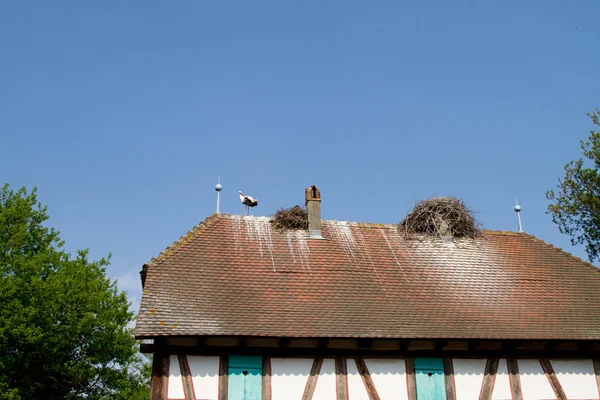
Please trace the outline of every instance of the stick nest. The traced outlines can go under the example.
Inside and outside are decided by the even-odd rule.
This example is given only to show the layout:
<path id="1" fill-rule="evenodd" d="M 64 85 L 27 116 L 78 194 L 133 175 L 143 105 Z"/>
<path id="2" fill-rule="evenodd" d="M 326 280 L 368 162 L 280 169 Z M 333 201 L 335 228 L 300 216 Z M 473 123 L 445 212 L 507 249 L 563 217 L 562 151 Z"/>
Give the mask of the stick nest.
<path id="1" fill-rule="evenodd" d="M 282 231 L 287 230 L 308 230 L 308 215 L 307 210 L 297 205 L 290 208 L 283 208 L 279 210 L 272 216 L 271 223 L 275 229 Z"/>
<path id="2" fill-rule="evenodd" d="M 399 229 L 404 231 L 409 234 L 422 234 L 439 237 L 446 236 L 475 238 L 481 235 L 478 221 L 474 218 L 473 214 L 460 199 L 449 197 L 434 197 L 417 203 L 414 208 L 404 219 L 400 224 Z"/>

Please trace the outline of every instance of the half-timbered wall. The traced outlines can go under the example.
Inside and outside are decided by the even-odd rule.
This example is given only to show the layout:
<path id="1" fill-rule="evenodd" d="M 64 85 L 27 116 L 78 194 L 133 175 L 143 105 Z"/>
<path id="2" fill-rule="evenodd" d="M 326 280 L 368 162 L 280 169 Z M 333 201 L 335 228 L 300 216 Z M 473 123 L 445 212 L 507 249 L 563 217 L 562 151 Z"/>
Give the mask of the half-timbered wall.
<path id="1" fill-rule="evenodd" d="M 500 358 L 479 359 L 471 358 L 379 358 L 345 357 L 289 358 L 246 356 L 232 356 L 228 357 L 169 355 L 156 364 L 163 368 L 164 384 L 153 383 L 152 400 L 200 399 L 207 400 L 465 400 L 488 399 L 492 400 L 600 399 L 600 363 L 590 359 L 547 359 L 525 358 L 514 359 Z M 161 373 L 156 371 L 154 379 L 159 381 Z"/>

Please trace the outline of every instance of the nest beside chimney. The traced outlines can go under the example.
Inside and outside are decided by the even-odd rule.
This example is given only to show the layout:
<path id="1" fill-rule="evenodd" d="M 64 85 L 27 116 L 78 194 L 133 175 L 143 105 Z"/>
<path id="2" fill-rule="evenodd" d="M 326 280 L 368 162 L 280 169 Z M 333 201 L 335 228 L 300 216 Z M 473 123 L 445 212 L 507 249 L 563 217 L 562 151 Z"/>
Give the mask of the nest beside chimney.
<path id="1" fill-rule="evenodd" d="M 298 205 L 290 208 L 283 208 L 279 210 L 272 216 L 271 223 L 274 228 L 280 231 L 291 230 L 308 230 L 309 226 L 308 218 L 308 214 L 306 210 Z"/>
<path id="2" fill-rule="evenodd" d="M 421 234 L 438 237 L 463 237 L 474 238 L 480 236 L 479 224 L 472 213 L 460 199 L 449 197 L 434 197 L 417 203 L 414 208 L 404 219 L 400 224 L 399 229 L 409 234 Z"/>

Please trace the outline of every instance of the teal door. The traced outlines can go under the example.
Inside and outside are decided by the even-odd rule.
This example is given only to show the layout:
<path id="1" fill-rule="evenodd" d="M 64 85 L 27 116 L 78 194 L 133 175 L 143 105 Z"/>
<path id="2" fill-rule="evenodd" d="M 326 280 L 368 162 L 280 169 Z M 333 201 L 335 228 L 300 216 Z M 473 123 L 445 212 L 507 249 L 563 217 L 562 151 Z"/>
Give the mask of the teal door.
<path id="1" fill-rule="evenodd" d="M 415 366 L 417 400 L 446 400 L 444 374 L 443 360 L 440 358 L 415 358 L 414 362 Z"/>
<path id="2" fill-rule="evenodd" d="M 262 356 L 230 356 L 228 370 L 228 400 L 261 400 L 262 396 Z"/>

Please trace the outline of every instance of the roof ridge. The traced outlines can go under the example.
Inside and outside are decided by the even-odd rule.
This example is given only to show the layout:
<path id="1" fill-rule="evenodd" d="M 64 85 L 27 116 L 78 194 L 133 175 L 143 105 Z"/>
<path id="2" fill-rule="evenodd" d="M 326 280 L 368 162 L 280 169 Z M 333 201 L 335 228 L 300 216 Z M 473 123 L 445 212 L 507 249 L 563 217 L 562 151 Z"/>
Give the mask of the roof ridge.
<path id="1" fill-rule="evenodd" d="M 354 226 L 365 227 L 396 227 L 400 225 L 398 223 L 368 222 L 349 221 L 327 220 L 322 220 L 327 223 L 346 224 L 350 224 Z M 482 229 L 480 231 L 486 234 L 499 235 L 505 235 L 516 236 L 523 235 L 535 237 L 535 236 L 522 232 L 508 231 L 504 230 Z"/>
<path id="2" fill-rule="evenodd" d="M 168 257 L 212 223 L 216 219 L 218 219 L 222 214 L 214 213 L 196 225 L 184 235 L 167 247 L 156 256 L 154 257 L 147 263 L 144 265 L 150 266 L 154 266 Z"/>
<path id="3" fill-rule="evenodd" d="M 326 223 L 339 224 L 351 224 L 355 226 L 366 227 L 385 227 L 398 226 L 399 223 L 371 222 L 355 221 L 345 220 L 325 219 L 321 220 Z M 524 235 L 534 237 L 536 237 L 532 235 L 524 232 L 520 232 L 504 230 L 485 229 L 481 229 L 481 231 L 487 234 L 502 235 L 508 235 L 515 236 Z M 249 216 L 256 218 L 263 218 L 272 219 L 272 216 Z M 237 214 L 221 214 L 221 216 L 232 217 L 237 217 Z"/>
<path id="4" fill-rule="evenodd" d="M 498 235 L 503 235 L 518 236 L 522 235 L 535 237 L 534 235 L 528 234 L 524 232 L 520 232 L 504 230 L 483 229 L 481 231 L 487 234 Z"/>
<path id="5" fill-rule="evenodd" d="M 350 224 L 354 226 L 365 227 L 390 227 L 399 226 L 399 223 L 371 222 L 327 219 L 322 219 L 323 222 L 334 224 Z M 272 220 L 272 216 L 244 216 L 237 214 L 224 213 L 218 214 L 214 213 L 194 228 L 194 229 L 204 222 L 208 222 L 217 217 L 222 217 L 235 218 L 239 217 L 243 218 L 265 219 Z M 531 234 L 524 232 L 519 232 L 507 230 L 481 229 L 481 232 L 494 235 L 503 235 L 518 236 L 522 235 L 532 237 L 537 239 L 537 237 Z M 160 255 L 156 257 L 157 259 Z"/>

